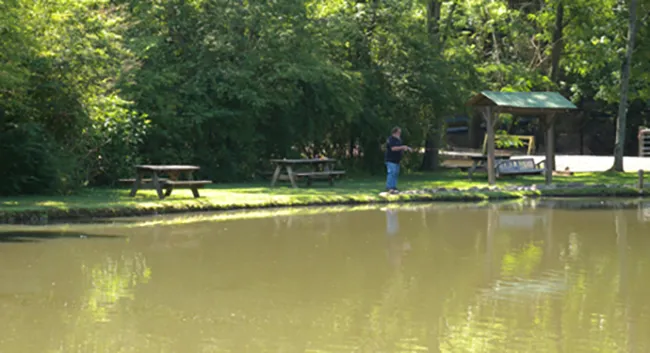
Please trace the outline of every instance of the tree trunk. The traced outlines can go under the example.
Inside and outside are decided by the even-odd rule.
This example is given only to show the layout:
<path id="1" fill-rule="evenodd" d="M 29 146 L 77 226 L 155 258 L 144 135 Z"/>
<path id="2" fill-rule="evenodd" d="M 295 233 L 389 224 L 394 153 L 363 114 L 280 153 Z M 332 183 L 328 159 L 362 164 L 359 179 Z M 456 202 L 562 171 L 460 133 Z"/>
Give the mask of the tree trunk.
<path id="1" fill-rule="evenodd" d="M 557 2 L 555 24 L 552 39 L 551 68 L 551 79 L 554 84 L 558 85 L 560 77 L 560 65 L 559 65 L 563 49 L 564 43 L 563 39 L 564 19 L 564 6 L 561 0 Z"/>
<path id="2" fill-rule="evenodd" d="M 557 88 L 559 87 L 560 81 L 560 60 L 562 55 L 564 44 L 563 38 L 564 20 L 564 5 L 562 0 L 558 0 L 556 4 L 555 24 L 552 39 L 551 66 L 550 78 Z M 555 154 L 549 162 L 548 166 L 551 170 L 555 170 L 556 161 L 555 160 Z M 558 133 L 553 133 L 554 138 L 557 139 Z M 552 129 L 556 129 L 557 124 L 555 124 Z M 557 141 L 553 141 L 555 146 Z"/>
<path id="3" fill-rule="evenodd" d="M 428 131 L 426 140 L 425 145 L 425 151 L 421 167 L 421 170 L 428 171 L 432 171 L 437 169 L 439 165 L 439 155 L 440 143 L 441 137 L 440 130 L 437 125 L 433 125 Z M 435 122 L 434 123 L 438 121 L 438 119 L 434 117 Z"/>
<path id="4" fill-rule="evenodd" d="M 631 0 L 629 10 L 629 21 L 625 59 L 624 60 L 621 71 L 621 79 L 620 98 L 617 121 L 616 136 L 614 151 L 614 161 L 613 170 L 623 172 L 623 159 L 624 153 L 628 100 L 629 83 L 633 51 L 637 27 L 636 15 L 638 0 Z"/>
<path id="5" fill-rule="evenodd" d="M 432 44 L 437 45 L 439 44 L 440 24 L 441 5 L 440 1 L 436 0 L 429 0 L 427 4 L 427 28 L 430 40 Z"/>
<path id="6" fill-rule="evenodd" d="M 484 138 L 484 133 L 481 128 L 481 124 L 483 120 L 480 111 L 474 111 L 470 118 L 468 135 L 469 143 L 468 147 L 474 149 L 481 149 Z"/>
<path id="7" fill-rule="evenodd" d="M 442 125 L 437 116 L 434 116 L 432 124 L 427 133 L 425 147 L 426 145 L 425 152 L 422 164 L 420 169 L 430 171 L 438 169 L 439 164 L 439 152 L 441 135 L 440 132 Z M 439 29 L 441 2 L 437 0 L 429 0 L 427 3 L 427 28 L 430 42 L 441 50 L 440 46 Z"/>

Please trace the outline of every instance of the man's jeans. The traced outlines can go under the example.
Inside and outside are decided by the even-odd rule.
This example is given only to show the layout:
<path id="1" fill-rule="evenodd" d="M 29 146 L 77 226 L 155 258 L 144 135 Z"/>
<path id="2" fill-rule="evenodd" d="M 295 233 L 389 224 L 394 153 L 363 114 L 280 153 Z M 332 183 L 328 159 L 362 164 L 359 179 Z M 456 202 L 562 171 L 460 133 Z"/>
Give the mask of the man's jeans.
<path id="1" fill-rule="evenodd" d="M 390 190 L 398 188 L 397 187 L 397 183 L 400 170 L 400 165 L 395 163 L 389 162 L 385 162 L 387 170 L 387 172 L 386 189 Z"/>

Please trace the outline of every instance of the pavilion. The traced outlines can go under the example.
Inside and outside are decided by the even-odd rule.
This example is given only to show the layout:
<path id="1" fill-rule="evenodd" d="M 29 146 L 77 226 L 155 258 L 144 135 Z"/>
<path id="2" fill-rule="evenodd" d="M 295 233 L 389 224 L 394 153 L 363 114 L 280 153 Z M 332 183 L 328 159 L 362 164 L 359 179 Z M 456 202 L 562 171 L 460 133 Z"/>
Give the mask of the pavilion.
<path id="1" fill-rule="evenodd" d="M 536 117 L 544 121 L 546 154 L 545 171 L 545 180 L 547 185 L 552 182 L 553 170 L 549 161 L 552 161 L 555 155 L 554 138 L 554 127 L 556 115 L 577 109 L 575 105 L 557 92 L 505 92 L 483 91 L 469 99 L 466 105 L 480 109 L 486 123 L 487 139 L 487 167 L 489 184 L 493 186 L 496 182 L 495 159 L 495 127 L 499 114 L 503 113 Z"/>

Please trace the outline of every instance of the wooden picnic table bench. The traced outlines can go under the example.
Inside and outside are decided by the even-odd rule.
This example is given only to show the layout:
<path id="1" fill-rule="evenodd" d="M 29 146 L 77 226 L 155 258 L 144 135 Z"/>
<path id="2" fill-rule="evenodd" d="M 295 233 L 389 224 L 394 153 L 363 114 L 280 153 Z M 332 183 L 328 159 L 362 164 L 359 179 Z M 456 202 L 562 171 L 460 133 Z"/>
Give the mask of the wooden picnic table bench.
<path id="1" fill-rule="evenodd" d="M 132 179 L 120 179 L 119 182 L 132 184 L 130 196 L 134 197 L 139 189 L 155 189 L 160 200 L 170 196 L 173 190 L 182 188 L 191 189 L 194 197 L 196 198 L 200 197 L 198 189 L 212 183 L 210 180 L 193 180 L 193 173 L 201 168 L 200 167 L 187 165 L 136 165 L 136 178 Z M 179 179 L 184 173 L 186 176 L 186 180 Z M 151 178 L 145 178 L 146 174 L 151 174 Z M 167 178 L 160 177 L 165 174 Z"/>
<path id="2" fill-rule="evenodd" d="M 322 159 L 272 159 L 270 162 L 276 166 L 271 182 L 272 188 L 278 180 L 289 180 L 293 188 L 297 187 L 296 179 L 301 178 L 307 178 L 307 186 L 311 186 L 312 182 L 316 180 L 327 180 L 332 185 L 336 176 L 344 175 L 346 171 L 340 170 L 333 170 L 333 166 L 336 160 L 328 158 Z M 312 170 L 306 171 L 301 171 L 295 172 L 293 169 L 302 166 L 308 167 Z M 285 173 L 282 173 L 284 169 Z"/>

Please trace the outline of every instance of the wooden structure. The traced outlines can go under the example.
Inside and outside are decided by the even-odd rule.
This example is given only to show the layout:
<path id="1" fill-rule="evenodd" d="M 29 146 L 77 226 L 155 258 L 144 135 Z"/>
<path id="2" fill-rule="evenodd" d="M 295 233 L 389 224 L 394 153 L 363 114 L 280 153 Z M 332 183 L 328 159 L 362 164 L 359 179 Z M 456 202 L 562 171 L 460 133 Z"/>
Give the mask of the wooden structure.
<path id="1" fill-rule="evenodd" d="M 650 157 L 650 129 L 641 127 L 639 128 L 638 139 L 639 157 Z"/>
<path id="2" fill-rule="evenodd" d="M 441 166 L 448 168 L 459 168 L 462 170 L 466 170 L 471 167 L 472 167 L 474 163 L 470 157 L 470 155 L 481 154 L 480 151 L 469 149 L 465 149 L 463 150 L 439 150 L 439 154 L 441 162 Z"/>
<path id="3" fill-rule="evenodd" d="M 453 148 L 450 150 L 439 150 L 439 154 L 442 160 L 441 165 L 448 168 L 460 168 L 464 170 L 468 168 L 472 168 L 476 169 L 476 161 L 471 158 L 472 155 L 482 154 L 487 156 L 487 135 L 485 133 L 482 150 L 466 148 Z M 524 145 L 525 155 L 533 155 L 535 148 L 535 140 L 534 136 L 520 135 L 495 135 L 496 141 L 505 138 L 513 138 L 521 141 Z M 495 148 L 496 154 L 503 153 L 503 154 L 514 155 L 519 153 L 506 149 L 497 149 Z M 424 153 L 424 149 L 422 149 L 420 153 Z"/>
<path id="4" fill-rule="evenodd" d="M 196 198 L 200 197 L 198 189 L 213 182 L 206 180 L 193 180 L 193 173 L 201 168 L 197 166 L 179 165 L 136 165 L 136 179 L 120 179 L 120 183 L 128 183 L 133 185 L 129 196 L 134 197 L 139 189 L 155 189 L 160 200 L 171 195 L 173 189 L 191 189 L 194 197 Z M 180 177 L 182 174 L 186 174 L 186 179 L 181 181 Z M 145 179 L 146 174 L 151 174 L 151 178 Z M 162 178 L 164 174 L 168 178 Z"/>
<path id="5" fill-rule="evenodd" d="M 307 179 L 308 186 L 310 186 L 314 180 L 327 180 L 332 186 L 334 178 L 345 174 L 345 171 L 332 169 L 336 160 L 327 158 L 321 159 L 274 159 L 270 162 L 276 166 L 271 182 L 272 188 L 278 180 L 289 180 L 293 188 L 297 187 L 296 179 L 303 178 Z M 299 167 L 308 167 L 312 170 L 306 171 L 293 171 Z"/>
<path id="6" fill-rule="evenodd" d="M 496 181 L 495 156 L 495 127 L 499 114 L 504 113 L 533 116 L 543 119 L 546 130 L 545 138 L 546 150 L 546 184 L 552 183 L 553 167 L 549 167 L 555 155 L 554 143 L 554 125 L 557 114 L 577 109 L 575 105 L 558 93 L 554 92 L 503 92 L 483 91 L 470 99 L 466 105 L 480 109 L 486 122 L 487 138 L 487 160 L 488 180 L 490 185 L 494 185 Z"/>

